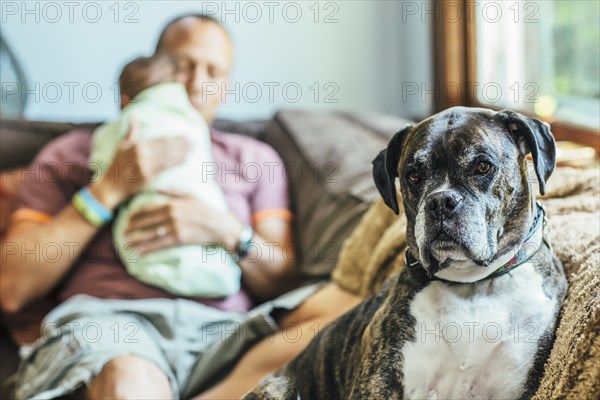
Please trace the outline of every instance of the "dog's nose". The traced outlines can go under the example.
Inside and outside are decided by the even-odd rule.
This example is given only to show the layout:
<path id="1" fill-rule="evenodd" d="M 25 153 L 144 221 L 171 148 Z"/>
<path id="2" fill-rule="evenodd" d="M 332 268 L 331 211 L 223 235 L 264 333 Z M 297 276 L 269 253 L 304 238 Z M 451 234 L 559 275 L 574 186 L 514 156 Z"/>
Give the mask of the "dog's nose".
<path id="1" fill-rule="evenodd" d="M 461 195 L 454 191 L 440 191 L 442 192 L 437 192 L 429 196 L 426 207 L 431 217 L 437 219 L 445 218 L 449 219 L 453 217 L 460 206 L 463 199 Z"/>

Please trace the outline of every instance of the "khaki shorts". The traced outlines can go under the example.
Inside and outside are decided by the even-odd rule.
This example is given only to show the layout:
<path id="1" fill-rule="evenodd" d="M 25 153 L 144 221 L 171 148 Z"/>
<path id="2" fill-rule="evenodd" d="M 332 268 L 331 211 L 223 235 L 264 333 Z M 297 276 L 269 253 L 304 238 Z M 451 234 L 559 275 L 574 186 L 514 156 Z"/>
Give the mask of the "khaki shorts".
<path id="1" fill-rule="evenodd" d="M 90 382 L 110 360 L 123 355 L 135 355 L 151 361 L 164 371 L 171 384 L 174 398 L 185 398 L 195 395 L 217 383 L 231 368 L 246 350 L 255 343 L 279 330 L 271 312 L 275 310 L 293 310 L 323 286 L 327 282 L 320 282 L 297 289 L 269 302 L 264 303 L 247 313 L 227 312 L 184 299 L 107 300 L 85 295 L 73 296 L 50 312 L 42 323 L 42 338 L 33 344 L 20 349 L 22 358 L 17 374 L 15 395 L 17 399 L 36 398 L 50 399 L 65 395 Z"/>

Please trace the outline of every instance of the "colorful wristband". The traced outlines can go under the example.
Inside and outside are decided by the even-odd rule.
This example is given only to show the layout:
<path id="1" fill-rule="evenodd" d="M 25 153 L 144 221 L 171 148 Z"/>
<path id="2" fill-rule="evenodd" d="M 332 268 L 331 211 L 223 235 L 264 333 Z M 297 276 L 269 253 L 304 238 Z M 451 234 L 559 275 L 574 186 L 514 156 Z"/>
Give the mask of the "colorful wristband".
<path id="1" fill-rule="evenodd" d="M 113 215 L 112 211 L 108 209 L 97 200 L 85 186 L 73 196 L 72 203 L 79 213 L 93 226 L 99 228 L 103 226 L 113 219 Z"/>

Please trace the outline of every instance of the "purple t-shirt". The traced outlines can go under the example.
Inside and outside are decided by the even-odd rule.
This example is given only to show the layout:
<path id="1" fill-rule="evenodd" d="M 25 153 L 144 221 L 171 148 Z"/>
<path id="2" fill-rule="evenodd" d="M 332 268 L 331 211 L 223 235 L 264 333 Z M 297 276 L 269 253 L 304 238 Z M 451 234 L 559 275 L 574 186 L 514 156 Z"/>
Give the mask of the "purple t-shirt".
<path id="1" fill-rule="evenodd" d="M 229 209 L 240 221 L 253 225 L 256 221 L 274 215 L 291 218 L 284 164 L 276 152 L 268 145 L 252 138 L 240 135 L 220 132 L 212 130 L 211 134 L 214 164 L 207 165 L 204 171 L 199 171 L 198 179 L 202 179 L 201 174 L 214 176 L 222 187 Z M 44 147 L 27 170 L 22 173 L 23 182 L 18 201 L 16 214 L 26 214 L 31 211 L 52 216 L 56 214 L 66 206 L 76 192 L 91 181 L 92 172 L 88 166 L 92 136 L 91 132 L 78 130 L 62 135 Z M 130 276 L 121 262 L 115 250 L 112 239 L 112 224 L 107 224 L 95 236 L 58 287 L 58 297 L 61 302 L 76 294 L 86 294 L 103 298 L 121 299 L 172 298 L 177 297 L 161 289 L 147 285 Z M 242 312 L 248 310 L 254 305 L 242 286 L 241 292 L 222 299 L 189 298 L 219 309 Z M 78 246 L 74 243 L 68 246 Z"/>

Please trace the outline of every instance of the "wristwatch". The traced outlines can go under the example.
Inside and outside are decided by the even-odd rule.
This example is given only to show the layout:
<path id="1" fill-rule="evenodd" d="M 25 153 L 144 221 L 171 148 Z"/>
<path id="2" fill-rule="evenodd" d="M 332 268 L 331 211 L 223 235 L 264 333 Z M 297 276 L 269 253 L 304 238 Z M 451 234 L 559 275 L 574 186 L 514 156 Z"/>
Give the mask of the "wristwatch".
<path id="1" fill-rule="evenodd" d="M 238 239 L 237 244 L 237 252 L 238 260 L 241 260 L 246 257 L 249 251 L 252 244 L 252 240 L 254 233 L 250 225 L 246 225 L 243 229 Z"/>

